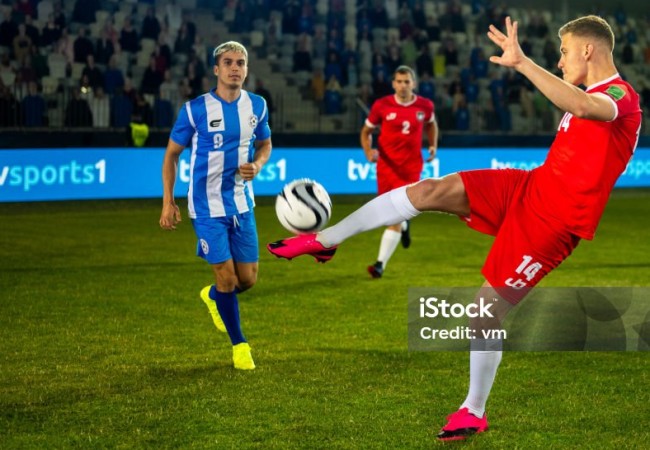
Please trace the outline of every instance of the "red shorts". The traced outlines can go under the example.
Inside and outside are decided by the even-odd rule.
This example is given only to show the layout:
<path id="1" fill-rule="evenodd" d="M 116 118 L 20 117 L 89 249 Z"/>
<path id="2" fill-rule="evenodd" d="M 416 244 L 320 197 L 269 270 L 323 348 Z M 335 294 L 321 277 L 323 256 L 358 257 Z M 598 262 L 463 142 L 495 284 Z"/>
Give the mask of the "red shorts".
<path id="1" fill-rule="evenodd" d="M 517 169 L 483 170 L 460 172 L 470 204 L 470 217 L 461 217 L 470 228 L 496 237 L 483 267 L 482 272 L 488 282 L 496 289 L 499 294 L 512 304 L 517 304 L 546 275 L 568 257 L 579 243 L 580 238 L 557 224 L 552 222 L 539 215 L 527 199 L 527 188 L 532 181 L 531 172 Z"/>
<path id="2" fill-rule="evenodd" d="M 380 195 L 397 188 L 418 182 L 423 169 L 410 171 L 407 173 L 396 173 L 395 171 L 388 168 L 382 168 L 379 164 L 377 167 L 377 178 L 378 194 Z"/>

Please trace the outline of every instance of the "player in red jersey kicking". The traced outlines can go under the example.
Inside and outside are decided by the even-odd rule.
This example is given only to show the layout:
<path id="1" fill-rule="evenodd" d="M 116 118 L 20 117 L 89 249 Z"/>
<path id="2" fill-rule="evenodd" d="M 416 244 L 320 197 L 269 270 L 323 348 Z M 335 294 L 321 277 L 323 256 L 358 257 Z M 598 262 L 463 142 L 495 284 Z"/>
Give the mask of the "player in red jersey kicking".
<path id="1" fill-rule="evenodd" d="M 436 151 L 438 131 L 434 113 L 434 104 L 429 100 L 414 93 L 416 86 L 416 74 L 409 66 L 398 66 L 393 75 L 392 86 L 395 93 L 381 98 L 374 102 L 360 134 L 360 140 L 362 148 L 368 161 L 377 164 L 377 183 L 379 195 L 400 187 L 419 181 L 423 170 L 422 145 L 423 130 L 425 131 L 429 145 L 427 162 L 434 160 Z M 404 248 L 410 247 L 410 223 L 405 221 L 387 226 L 382 236 L 377 261 L 368 267 L 368 271 L 374 279 L 382 276 L 388 262 L 400 242 Z M 372 148 L 372 133 L 377 127 L 381 127 L 377 148 Z"/>
<path id="2" fill-rule="evenodd" d="M 319 233 L 269 244 L 269 250 L 277 256 L 292 257 L 330 249 L 330 259 L 337 245 L 352 235 L 374 228 L 409 219 L 424 211 L 439 211 L 457 215 L 475 230 L 496 236 L 482 270 L 485 281 L 478 297 L 498 298 L 492 311 L 498 323 L 547 274 L 569 256 L 581 239 L 592 239 L 614 184 L 624 170 L 636 147 L 641 124 L 641 112 L 638 94 L 621 78 L 613 61 L 614 36 L 610 27 L 602 18 L 591 15 L 570 21 L 559 29 L 561 56 L 558 65 L 564 77 L 560 79 L 536 64 L 523 53 L 518 42 L 518 24 L 507 17 L 505 34 L 491 25 L 487 36 L 504 51 L 501 56 L 492 56 L 489 61 L 516 70 L 530 80 L 548 99 L 565 112 L 544 164 L 534 170 L 494 169 L 461 172 L 438 179 L 426 179 L 412 186 L 396 189 L 369 202 L 334 226 Z M 442 440 L 459 440 L 488 429 L 485 407 L 502 355 L 498 342 L 473 342 L 470 354 L 470 375 L 468 395 L 458 411 L 450 415 L 438 436 Z"/>

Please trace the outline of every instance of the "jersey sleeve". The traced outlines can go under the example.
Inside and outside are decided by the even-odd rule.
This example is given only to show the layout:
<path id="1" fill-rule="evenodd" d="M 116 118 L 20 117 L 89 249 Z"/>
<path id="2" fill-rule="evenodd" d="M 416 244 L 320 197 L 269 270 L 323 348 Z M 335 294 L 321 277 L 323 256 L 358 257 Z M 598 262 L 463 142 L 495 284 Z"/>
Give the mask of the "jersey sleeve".
<path id="1" fill-rule="evenodd" d="M 171 140 L 178 144 L 186 147 L 190 144 L 192 137 L 196 131 L 194 126 L 188 113 L 189 103 L 185 103 L 180 109 L 175 123 L 170 135 Z"/>
<path id="2" fill-rule="evenodd" d="M 365 122 L 366 126 L 371 127 L 369 128 L 374 128 L 380 125 L 381 120 L 380 101 L 375 101 L 372 106 L 369 114 Z"/>
<path id="3" fill-rule="evenodd" d="M 269 118 L 269 112 L 266 101 L 265 99 L 260 97 L 261 103 L 261 111 L 257 125 L 255 131 L 256 140 L 265 140 L 271 137 L 271 133 L 270 127 L 268 122 Z"/>
<path id="4" fill-rule="evenodd" d="M 617 117 L 628 114 L 637 110 L 639 106 L 634 104 L 635 100 L 635 96 L 630 93 L 627 85 L 623 84 L 611 84 L 604 90 L 601 93 L 613 100 L 617 110 Z"/>

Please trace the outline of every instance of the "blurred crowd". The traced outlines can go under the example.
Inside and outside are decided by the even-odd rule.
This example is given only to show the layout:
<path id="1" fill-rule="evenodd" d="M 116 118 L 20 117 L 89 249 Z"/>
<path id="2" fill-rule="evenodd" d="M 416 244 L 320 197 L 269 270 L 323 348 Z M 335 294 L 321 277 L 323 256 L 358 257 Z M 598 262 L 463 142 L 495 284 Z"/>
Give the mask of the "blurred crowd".
<path id="1" fill-rule="evenodd" d="M 185 1 L 85 0 L 18 0 L 1 2 L 0 45 L 0 126 L 126 127 L 134 116 L 153 127 L 170 127 L 181 104 L 213 87 L 211 50 L 218 42 L 238 38 L 260 57 L 272 63 L 287 79 L 286 85 L 274 85 L 255 75 L 255 66 L 251 66 L 248 88 L 266 97 L 271 110 L 290 81 L 296 84 L 305 102 L 313 102 L 322 115 L 340 115 L 360 104 L 369 107 L 376 98 L 391 93 L 391 74 L 398 65 L 407 64 L 417 70 L 419 94 L 434 100 L 440 127 L 444 130 L 471 131 L 551 131 L 557 121 L 557 112 L 533 86 L 514 71 L 497 67 L 487 61 L 495 50 L 484 35 L 489 23 L 501 27 L 507 14 L 520 21 L 520 41 L 525 52 L 550 70 L 557 73 L 558 50 L 557 27 L 568 18 L 554 16 L 550 11 L 519 8 L 486 0 L 425 2 L 418 0 L 189 0 Z M 644 109 L 650 110 L 650 90 L 645 81 L 650 60 L 650 30 L 647 17 L 630 17 L 620 5 L 609 10 L 586 11 L 606 17 L 617 34 L 616 57 L 624 77 L 629 78 L 642 95 Z M 214 25 L 199 27 L 197 21 Z M 300 106 L 284 103 L 283 108 Z"/>

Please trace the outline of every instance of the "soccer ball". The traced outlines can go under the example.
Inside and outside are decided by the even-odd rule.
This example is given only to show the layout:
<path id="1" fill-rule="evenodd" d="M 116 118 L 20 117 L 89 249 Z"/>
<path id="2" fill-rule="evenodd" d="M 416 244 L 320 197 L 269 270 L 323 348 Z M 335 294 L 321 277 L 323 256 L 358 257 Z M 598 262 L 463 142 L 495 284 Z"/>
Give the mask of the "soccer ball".
<path id="1" fill-rule="evenodd" d="M 322 185 L 310 179 L 299 179 L 286 184 L 276 199 L 275 207 L 277 216 L 283 227 L 295 234 L 305 234 L 315 232 L 323 228 L 328 222 L 331 216 L 332 205 L 329 195 Z"/>

